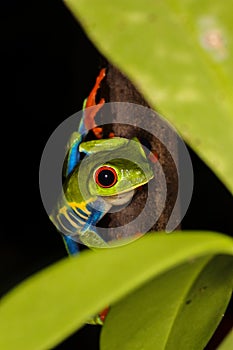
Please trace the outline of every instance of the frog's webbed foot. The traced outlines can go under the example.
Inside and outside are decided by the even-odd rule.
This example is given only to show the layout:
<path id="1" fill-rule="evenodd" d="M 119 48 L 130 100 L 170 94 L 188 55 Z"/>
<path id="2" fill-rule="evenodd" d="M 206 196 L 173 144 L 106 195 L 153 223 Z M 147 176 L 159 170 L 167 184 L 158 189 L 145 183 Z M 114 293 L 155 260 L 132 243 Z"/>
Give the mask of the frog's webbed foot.
<path id="1" fill-rule="evenodd" d="M 92 130 L 94 134 L 97 139 L 102 139 L 103 137 L 103 128 L 101 127 L 96 127 L 92 129 Z"/>
<path id="2" fill-rule="evenodd" d="M 98 103 L 96 103 L 96 96 L 97 92 L 100 87 L 100 83 L 104 78 L 106 74 L 106 70 L 107 69 L 103 68 L 96 79 L 96 82 L 91 92 L 86 100 L 85 107 L 85 108 L 92 107 L 94 107 L 88 110 L 84 110 L 85 117 L 84 118 L 84 124 L 86 129 L 88 130 L 93 129 L 93 131 L 97 138 L 102 138 L 100 137 L 99 136 L 102 128 L 97 128 L 97 126 L 94 119 L 96 115 L 101 108 L 104 103 L 105 103 L 105 99 L 103 98 L 102 97 Z"/>
<path id="3" fill-rule="evenodd" d="M 103 128 L 101 127 L 97 127 L 96 123 L 95 122 L 95 117 L 98 112 L 106 101 L 102 97 L 98 103 L 96 103 L 96 96 L 97 92 L 100 87 L 101 82 L 104 78 L 106 74 L 106 70 L 107 69 L 103 68 L 96 79 L 96 82 L 91 92 L 88 97 L 85 101 L 84 107 L 84 125 L 87 131 L 88 130 L 92 130 L 92 131 L 97 139 L 102 139 L 103 137 Z M 107 138 L 111 138 L 115 137 L 114 133 L 110 132 Z M 85 108 L 89 108 L 87 107 L 92 107 L 91 109 L 87 110 L 85 110 Z"/>
<path id="4" fill-rule="evenodd" d="M 103 67 L 100 71 L 99 75 L 97 76 L 95 84 L 87 99 L 86 103 L 86 107 L 94 106 L 96 105 L 96 101 L 95 100 L 97 92 L 100 87 L 100 84 L 101 82 L 104 78 L 106 74 L 106 69 L 104 68 Z M 103 97 L 97 105 L 101 105 L 105 102 Z M 100 107 L 101 109 L 101 106 Z"/>
<path id="5" fill-rule="evenodd" d="M 86 232 L 82 234 L 81 233 L 79 237 L 81 242 L 85 245 L 91 248 L 105 248 L 109 247 L 108 243 L 107 243 L 99 236 L 97 232 L 93 229 L 94 230 L 90 230 L 84 231 Z"/>

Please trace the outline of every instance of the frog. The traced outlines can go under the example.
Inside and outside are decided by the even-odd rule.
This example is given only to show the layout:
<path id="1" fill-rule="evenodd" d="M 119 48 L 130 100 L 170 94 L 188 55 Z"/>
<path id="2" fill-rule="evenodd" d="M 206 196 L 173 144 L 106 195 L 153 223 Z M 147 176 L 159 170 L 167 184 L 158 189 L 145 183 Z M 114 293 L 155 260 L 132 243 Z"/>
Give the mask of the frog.
<path id="1" fill-rule="evenodd" d="M 67 250 L 70 255 L 76 255 L 80 252 L 79 245 L 81 243 L 91 249 L 108 248 L 118 245 L 118 242 L 109 240 L 100 235 L 98 231 L 97 224 L 111 209 L 112 207 L 126 205 L 131 201 L 137 189 L 146 184 L 154 177 L 153 170 L 143 147 L 137 138 L 129 139 L 117 136 L 111 132 L 107 138 L 103 138 L 103 128 L 96 125 L 95 117 L 106 101 L 102 98 L 96 103 L 96 96 L 102 81 L 106 74 L 106 69 L 102 68 L 88 97 L 84 100 L 81 119 L 77 131 L 74 131 L 67 142 L 66 159 L 64 163 L 63 174 L 65 179 L 63 185 L 63 191 L 60 196 L 50 215 L 50 219 L 62 235 Z M 107 312 L 105 308 L 105 310 L 92 319 L 87 323 L 96 324 L 102 324 Z M 86 141 L 86 137 L 91 129 L 94 136 L 92 140 Z"/>
<path id="2" fill-rule="evenodd" d="M 65 170 L 65 180 L 63 186 L 63 192 L 59 199 L 58 203 L 51 214 L 50 218 L 56 227 L 62 234 L 69 254 L 77 254 L 79 250 L 77 241 L 91 248 L 108 248 L 118 243 L 114 242 L 108 242 L 99 235 L 97 230 L 96 225 L 109 211 L 114 206 L 119 206 L 130 202 L 137 188 L 141 187 L 150 181 L 154 175 L 150 164 L 142 146 L 138 139 L 134 138 L 130 140 L 122 137 L 117 137 L 111 133 L 110 137 L 105 139 L 101 138 L 103 133 L 101 128 L 96 125 L 95 120 L 95 116 L 105 102 L 102 98 L 99 103 L 95 102 L 97 91 L 105 75 L 105 69 L 102 69 L 90 94 L 83 104 L 83 113 L 78 130 L 73 133 L 70 138 L 67 145 L 67 158 Z M 90 129 L 92 130 L 96 139 L 89 141 L 84 140 Z M 80 165 L 82 165 L 82 176 L 79 175 L 80 169 Z M 105 161 L 109 156 L 111 153 L 111 160 Z M 81 154 L 86 155 L 81 161 Z M 134 161 L 131 161 L 132 154 L 134 154 Z M 88 110 L 91 105 L 95 107 Z"/>

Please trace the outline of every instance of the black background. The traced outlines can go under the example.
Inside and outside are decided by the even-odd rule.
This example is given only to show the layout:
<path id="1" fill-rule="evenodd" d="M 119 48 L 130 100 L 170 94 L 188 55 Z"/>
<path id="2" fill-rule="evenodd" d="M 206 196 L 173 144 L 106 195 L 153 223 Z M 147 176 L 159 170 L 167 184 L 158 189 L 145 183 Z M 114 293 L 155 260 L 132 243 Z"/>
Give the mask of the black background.
<path id="1" fill-rule="evenodd" d="M 56 127 L 65 119 L 81 109 L 84 98 L 89 94 L 99 70 L 100 55 L 61 1 L 49 0 L 51 1 L 18 2 L 14 0 L 1 2 L 0 18 L 1 17 L 0 43 L 1 57 L 1 117 L 2 193 L 0 261 L 0 274 L 1 280 L 0 291 L 2 295 L 26 277 L 65 256 L 66 252 L 62 241 L 48 218 L 41 202 L 38 183 L 38 172 L 41 154 L 47 140 Z M 190 149 L 194 169 L 195 183 L 192 202 L 182 224 L 183 229 L 199 229 L 219 231 L 231 235 L 233 224 L 233 204 L 231 195 L 214 175 Z M 55 349 L 98 349 L 98 339 L 100 328 L 88 325 L 61 344 Z M 207 349 L 213 349 L 231 324 L 231 316 L 229 310 L 214 340 Z"/>

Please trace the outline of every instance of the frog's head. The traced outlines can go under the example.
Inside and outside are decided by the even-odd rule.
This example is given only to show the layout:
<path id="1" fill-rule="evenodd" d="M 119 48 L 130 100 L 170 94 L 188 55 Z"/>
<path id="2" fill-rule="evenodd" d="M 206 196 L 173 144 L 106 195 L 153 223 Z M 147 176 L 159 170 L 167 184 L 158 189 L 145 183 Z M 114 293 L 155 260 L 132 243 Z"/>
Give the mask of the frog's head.
<path id="1" fill-rule="evenodd" d="M 137 164 L 129 160 L 122 158 L 117 158 L 119 159 L 114 159 L 104 164 L 97 167 L 93 175 L 93 179 L 89 182 L 89 187 L 91 194 L 93 194 L 104 197 L 107 201 L 113 205 L 120 205 L 124 204 L 129 201 L 132 197 L 134 193 L 136 188 L 145 184 L 153 177 L 149 167 L 143 169 Z"/>
<path id="2" fill-rule="evenodd" d="M 100 196 L 113 205 L 121 205 L 127 203 L 133 196 L 135 189 L 149 182 L 154 177 L 153 172 L 150 164 L 140 143 L 137 139 L 129 140 L 121 138 L 115 138 L 108 142 L 108 147 L 110 141 L 113 148 L 106 153 L 106 149 L 100 149 L 101 144 L 97 146 L 98 150 L 95 154 L 95 165 L 90 173 L 88 184 L 89 191 L 92 196 Z M 103 161 L 110 158 L 108 161 Z M 102 147 L 103 145 L 103 139 L 102 141 Z"/>

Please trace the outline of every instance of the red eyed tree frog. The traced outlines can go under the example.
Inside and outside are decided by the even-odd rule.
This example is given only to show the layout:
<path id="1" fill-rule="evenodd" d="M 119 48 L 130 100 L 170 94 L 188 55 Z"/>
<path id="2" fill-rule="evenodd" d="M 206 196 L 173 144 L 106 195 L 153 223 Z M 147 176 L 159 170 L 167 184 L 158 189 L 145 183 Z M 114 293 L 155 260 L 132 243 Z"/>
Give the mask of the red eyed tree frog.
<path id="1" fill-rule="evenodd" d="M 77 254 L 79 250 L 76 238 L 85 245 L 91 248 L 98 247 L 102 247 L 106 248 L 111 247 L 111 243 L 103 239 L 98 233 L 96 226 L 98 222 L 110 209 L 113 205 L 122 205 L 130 201 L 133 196 L 136 189 L 145 184 L 153 178 L 153 172 L 149 162 L 139 141 L 131 140 L 119 137 L 114 137 L 111 133 L 110 138 L 102 139 L 102 128 L 96 126 L 95 117 L 105 102 L 102 98 L 97 105 L 95 101 L 97 91 L 106 73 L 105 69 L 102 69 L 88 98 L 84 101 L 82 118 L 79 125 L 78 131 L 72 134 L 67 146 L 67 160 L 65 168 L 65 181 L 63 187 L 63 193 L 60 197 L 58 203 L 51 213 L 50 218 L 56 227 L 62 233 L 69 255 Z M 84 140 L 89 130 L 93 131 L 97 139 L 85 142 Z M 106 310 L 90 323 L 102 323 Z M 137 164 L 130 160 L 132 154 L 137 155 Z M 81 162 L 85 162 L 84 168 L 85 170 L 80 177 Z M 86 156 L 81 160 L 82 153 Z M 112 156 L 109 160 L 109 152 Z M 92 109 L 85 109 L 92 106 Z M 118 157 L 121 153 L 122 158 Z"/>

